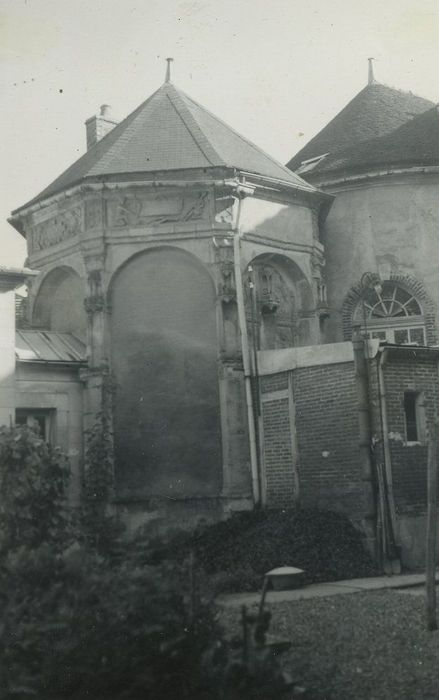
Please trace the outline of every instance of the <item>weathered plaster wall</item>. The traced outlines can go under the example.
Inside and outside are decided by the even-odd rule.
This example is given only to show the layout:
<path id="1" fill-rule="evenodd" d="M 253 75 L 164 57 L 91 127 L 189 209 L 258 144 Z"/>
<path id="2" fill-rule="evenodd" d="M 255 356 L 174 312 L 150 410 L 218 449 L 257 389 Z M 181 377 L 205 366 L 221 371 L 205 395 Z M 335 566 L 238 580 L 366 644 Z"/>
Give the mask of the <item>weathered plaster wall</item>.
<path id="1" fill-rule="evenodd" d="M 83 386 L 78 377 L 78 370 L 60 366 L 50 366 L 27 362 L 18 362 L 16 374 L 15 407 L 25 409 L 46 409 L 54 412 L 54 444 L 60 446 L 69 459 L 71 470 L 71 479 L 69 487 L 70 502 L 74 505 L 78 505 L 80 501 L 81 487 L 81 468 L 83 453 Z"/>
<path id="2" fill-rule="evenodd" d="M 315 218 L 309 206 L 278 203 L 257 198 L 246 198 L 243 204 L 240 223 L 243 233 L 252 233 L 264 237 L 297 245 L 313 245 L 313 239 L 318 237 L 315 227 Z"/>
<path id="3" fill-rule="evenodd" d="M 33 324 L 49 330 L 72 333 L 84 341 L 87 333 L 87 320 L 84 305 L 86 290 L 85 280 L 70 268 L 62 267 L 53 268 L 44 278 L 40 285 L 34 303 L 32 319 Z"/>
<path id="4" fill-rule="evenodd" d="M 119 495 L 174 497 L 219 494 L 221 490 L 221 456 L 215 303 L 213 284 L 207 272 L 193 259 L 183 252 L 165 248 L 135 256 L 118 274 L 112 287 L 112 365 L 117 385 L 115 411 L 116 473 Z"/>
<path id="5" fill-rule="evenodd" d="M 410 275 L 424 284 L 425 288 L 439 310 L 439 284 L 437 272 L 437 261 L 439 257 L 439 175 L 401 176 L 360 183 L 326 189 L 337 196 L 325 223 L 323 240 L 326 252 L 326 265 L 325 272 L 331 316 L 328 323 L 328 341 L 342 340 L 341 310 L 344 299 L 352 286 L 358 283 L 363 273 L 367 271 L 378 272 L 382 279 L 388 279 L 391 274 Z"/>

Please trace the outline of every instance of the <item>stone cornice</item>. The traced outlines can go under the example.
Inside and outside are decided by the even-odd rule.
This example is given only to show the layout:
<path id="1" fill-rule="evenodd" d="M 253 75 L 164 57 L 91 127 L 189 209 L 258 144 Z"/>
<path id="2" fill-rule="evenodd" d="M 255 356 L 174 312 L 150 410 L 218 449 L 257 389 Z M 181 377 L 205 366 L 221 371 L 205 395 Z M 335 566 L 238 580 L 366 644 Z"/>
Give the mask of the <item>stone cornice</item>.
<path id="1" fill-rule="evenodd" d="M 315 186 L 323 188 L 326 190 L 334 188 L 339 189 L 344 189 L 351 186 L 362 186 L 366 183 L 377 181 L 381 181 L 387 178 L 392 179 L 399 176 L 405 176 L 409 180 L 414 177 L 429 175 L 430 176 L 439 175 L 439 165 L 437 166 L 425 166 L 401 168 L 395 167 L 373 170 L 361 173 L 354 173 L 349 175 L 341 176 L 336 173 L 330 174 L 326 177 L 315 177 Z"/>
<path id="2" fill-rule="evenodd" d="M 9 268 L 0 266 L 0 292 L 6 292 L 11 291 L 24 284 L 27 278 L 37 276 L 40 272 L 26 268 Z"/>
<path id="3" fill-rule="evenodd" d="M 332 196 L 317 189 L 312 185 L 307 185 L 304 180 L 303 187 L 289 182 L 251 173 L 245 173 L 232 169 L 226 170 L 222 169 L 220 174 L 224 177 L 215 177 L 216 172 L 212 172 L 212 178 L 207 177 L 201 173 L 190 173 L 199 176 L 193 179 L 184 179 L 184 172 L 179 179 L 177 173 L 174 179 L 169 178 L 169 173 L 164 173 L 163 178 L 157 173 L 155 178 L 135 179 L 129 179 L 133 175 L 120 176 L 116 181 L 110 177 L 104 182 L 96 181 L 91 179 L 80 182 L 47 198 L 30 203 L 13 211 L 8 221 L 21 235 L 25 236 L 23 218 L 52 204 L 80 195 L 133 188 L 151 188 L 156 190 L 168 187 L 185 188 L 204 188 L 219 187 L 236 191 L 245 184 L 252 184 L 261 194 L 264 192 L 274 194 L 281 197 L 286 196 L 294 201 L 299 197 L 309 205 L 313 203 L 317 208 L 332 201 Z"/>
<path id="4" fill-rule="evenodd" d="M 250 233 L 245 233 L 242 237 L 242 241 L 247 241 L 269 246 L 270 248 L 274 248 L 309 254 L 313 254 L 316 253 L 323 256 L 324 254 L 324 248 L 322 244 L 316 241 L 312 244 L 306 244 L 289 242 L 282 240 Z"/>

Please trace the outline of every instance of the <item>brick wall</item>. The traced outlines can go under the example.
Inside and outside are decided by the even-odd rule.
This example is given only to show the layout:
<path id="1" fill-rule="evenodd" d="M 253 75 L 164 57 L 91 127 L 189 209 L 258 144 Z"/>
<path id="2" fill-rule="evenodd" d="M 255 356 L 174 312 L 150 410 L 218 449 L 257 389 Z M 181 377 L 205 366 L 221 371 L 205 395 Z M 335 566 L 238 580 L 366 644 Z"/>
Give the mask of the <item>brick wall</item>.
<path id="1" fill-rule="evenodd" d="M 261 378 L 261 395 L 263 411 L 265 466 L 268 505 L 277 506 L 292 505 L 296 497 L 302 505 L 344 511 L 354 520 L 360 521 L 365 515 L 364 485 L 361 478 L 359 442 L 358 404 L 353 361 L 300 368 Z M 387 350 L 385 369 L 385 387 L 393 481 L 396 509 L 398 514 L 421 515 L 426 512 L 426 487 L 427 445 L 425 440 L 419 444 L 407 445 L 404 406 L 404 391 L 422 392 L 426 425 L 439 413 L 439 391 L 438 362 L 433 353 L 429 356 L 410 349 Z M 378 382 L 378 357 L 370 362 L 370 399 L 372 414 L 372 432 L 378 440 L 375 454 L 377 460 L 383 460 L 383 443 Z"/>
<path id="2" fill-rule="evenodd" d="M 298 470 L 300 487 L 300 500 L 302 504 L 343 511 L 360 520 L 364 512 L 363 489 L 361 480 L 358 441 L 358 412 L 353 362 L 297 369 L 293 374 L 293 392 L 295 407 L 299 462 Z"/>
<path id="3" fill-rule="evenodd" d="M 290 506 L 294 501 L 295 494 L 294 481 L 294 470 L 290 421 L 289 398 L 287 397 L 263 401 L 265 451 L 264 458 L 267 495 L 268 504 L 274 506 Z"/>
<path id="4" fill-rule="evenodd" d="M 406 350 L 402 356 L 395 356 L 395 353 L 390 353 L 384 368 L 384 375 L 390 446 L 395 502 L 397 513 L 422 514 L 426 512 L 427 496 L 427 454 L 428 450 L 426 437 L 418 444 L 407 444 L 404 405 L 404 391 L 422 392 L 426 427 L 439 413 L 439 388 L 437 359 L 425 357 L 418 358 L 415 349 L 411 351 Z"/>
<path id="5" fill-rule="evenodd" d="M 290 406 L 289 373 L 281 372 L 277 374 L 261 378 L 260 384 L 264 438 L 264 462 L 265 484 L 268 505 L 277 507 L 290 506 L 295 502 L 295 468 L 293 450 L 293 440 Z"/>
<path id="6" fill-rule="evenodd" d="M 264 423 L 265 465 L 268 505 L 292 505 L 296 493 L 302 505 L 341 510 L 359 519 L 363 515 L 364 507 L 359 464 L 358 437 L 358 419 L 353 362 L 295 369 L 290 374 L 290 386 L 286 372 L 262 378 L 261 389 Z"/>

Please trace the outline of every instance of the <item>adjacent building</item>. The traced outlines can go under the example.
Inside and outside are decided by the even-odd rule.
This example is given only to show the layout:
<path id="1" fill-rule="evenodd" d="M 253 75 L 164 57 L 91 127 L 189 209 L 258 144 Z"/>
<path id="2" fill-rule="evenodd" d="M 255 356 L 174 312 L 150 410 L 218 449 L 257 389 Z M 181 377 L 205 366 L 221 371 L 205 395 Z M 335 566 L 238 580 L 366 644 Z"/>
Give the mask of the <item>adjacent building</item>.
<path id="1" fill-rule="evenodd" d="M 87 152 L 37 196 L 12 213 L 10 223 L 28 240 L 28 266 L 39 274 L 29 277 L 26 313 L 21 306 L 16 337 L 16 371 L 9 360 L 8 419 L 18 422 L 37 421 L 47 438 L 58 441 L 70 454 L 74 471 L 72 499 L 79 500 L 83 478 L 84 433 L 104 410 L 108 411 L 114 434 L 115 507 L 134 525 L 147 519 L 215 518 L 259 504 L 268 506 L 315 505 L 344 510 L 375 539 L 377 519 L 388 517 L 395 539 L 402 543 L 406 562 L 415 563 L 424 510 L 427 427 L 439 412 L 437 317 L 439 305 L 438 246 L 439 113 L 434 103 L 377 83 L 371 73 L 367 87 L 284 167 L 174 86 L 168 71 L 166 83 L 122 122 L 116 123 L 107 104 L 86 122 Z"/>

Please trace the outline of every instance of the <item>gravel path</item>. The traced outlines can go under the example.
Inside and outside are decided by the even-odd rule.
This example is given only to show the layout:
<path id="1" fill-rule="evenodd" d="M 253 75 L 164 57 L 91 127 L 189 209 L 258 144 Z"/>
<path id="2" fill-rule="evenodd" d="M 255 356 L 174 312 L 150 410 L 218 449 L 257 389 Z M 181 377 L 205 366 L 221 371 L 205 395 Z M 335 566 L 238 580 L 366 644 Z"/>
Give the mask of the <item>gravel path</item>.
<path id="1" fill-rule="evenodd" d="M 291 641 L 292 647 L 284 656 L 285 665 L 297 683 L 307 688 L 309 700 L 439 700 L 439 632 L 429 633 L 425 626 L 425 605 L 422 597 L 404 594 L 398 591 L 378 591 L 268 605 L 272 614 L 271 635 Z M 239 630 L 239 609 L 228 608 L 220 610 L 220 619 L 230 632 L 235 633 Z"/>

